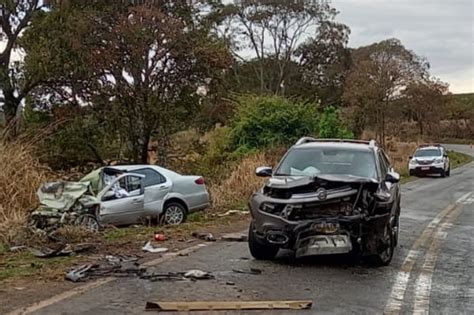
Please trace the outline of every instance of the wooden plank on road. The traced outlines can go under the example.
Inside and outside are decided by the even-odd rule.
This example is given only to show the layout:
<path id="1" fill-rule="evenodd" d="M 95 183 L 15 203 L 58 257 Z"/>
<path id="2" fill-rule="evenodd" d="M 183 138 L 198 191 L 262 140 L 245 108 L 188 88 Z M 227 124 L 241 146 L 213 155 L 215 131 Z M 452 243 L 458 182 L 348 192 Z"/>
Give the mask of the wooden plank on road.
<path id="1" fill-rule="evenodd" d="M 312 307 L 312 301 L 304 300 L 300 301 L 210 301 L 188 302 L 146 302 L 146 311 L 199 311 L 222 310 L 265 310 L 270 309 L 279 310 L 290 309 L 294 310 L 309 309 Z"/>

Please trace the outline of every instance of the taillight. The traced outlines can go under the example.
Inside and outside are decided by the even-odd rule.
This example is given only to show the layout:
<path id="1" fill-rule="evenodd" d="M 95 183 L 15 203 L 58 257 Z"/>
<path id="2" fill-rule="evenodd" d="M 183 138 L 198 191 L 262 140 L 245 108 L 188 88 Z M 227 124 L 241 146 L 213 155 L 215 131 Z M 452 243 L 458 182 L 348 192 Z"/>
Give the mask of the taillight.
<path id="1" fill-rule="evenodd" d="M 195 183 L 199 185 L 203 185 L 205 184 L 204 179 L 203 177 L 199 177 L 199 178 L 195 180 Z"/>

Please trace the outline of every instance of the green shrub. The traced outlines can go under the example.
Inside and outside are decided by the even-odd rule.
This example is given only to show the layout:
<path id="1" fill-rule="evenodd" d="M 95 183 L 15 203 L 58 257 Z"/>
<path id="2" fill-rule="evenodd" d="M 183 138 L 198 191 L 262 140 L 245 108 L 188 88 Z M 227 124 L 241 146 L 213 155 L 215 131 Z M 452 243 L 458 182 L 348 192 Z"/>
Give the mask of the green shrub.
<path id="1" fill-rule="evenodd" d="M 299 137 L 310 135 L 317 133 L 318 127 L 318 104 L 290 100 L 282 97 L 274 96 L 242 96 L 237 99 L 238 106 L 236 114 L 231 123 L 231 128 L 229 141 L 230 149 L 237 152 L 246 153 L 262 148 L 273 146 L 293 144 Z"/>
<path id="2" fill-rule="evenodd" d="M 334 106 L 329 106 L 324 108 L 324 109 L 319 122 L 319 138 L 340 138 L 351 139 L 354 137 L 353 133 L 345 128 L 339 116 L 339 112 Z"/>

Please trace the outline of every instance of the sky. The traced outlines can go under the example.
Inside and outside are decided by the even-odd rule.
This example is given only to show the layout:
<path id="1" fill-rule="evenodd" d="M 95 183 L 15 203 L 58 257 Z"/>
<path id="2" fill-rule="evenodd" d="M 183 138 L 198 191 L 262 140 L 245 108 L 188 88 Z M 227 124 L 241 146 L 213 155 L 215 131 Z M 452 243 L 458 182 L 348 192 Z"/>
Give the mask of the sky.
<path id="1" fill-rule="evenodd" d="M 431 74 L 450 84 L 450 91 L 454 93 L 463 93 L 474 92 L 474 0 L 332 0 L 332 4 L 340 13 L 337 20 L 349 26 L 351 30 L 349 46 L 355 47 L 368 45 L 375 42 L 394 37 L 400 39 L 403 45 L 417 54 L 426 57 L 431 65 Z"/>

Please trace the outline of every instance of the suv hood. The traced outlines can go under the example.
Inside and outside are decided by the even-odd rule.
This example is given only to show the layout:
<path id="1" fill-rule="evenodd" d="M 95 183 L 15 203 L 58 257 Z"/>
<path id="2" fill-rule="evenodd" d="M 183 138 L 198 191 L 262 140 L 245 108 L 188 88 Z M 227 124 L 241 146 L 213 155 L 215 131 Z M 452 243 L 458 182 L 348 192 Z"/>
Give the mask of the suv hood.
<path id="1" fill-rule="evenodd" d="M 373 178 L 369 178 L 353 176 L 349 175 L 334 175 L 326 174 L 328 175 L 308 176 L 275 176 L 269 179 L 266 185 L 267 187 L 274 188 L 285 189 L 285 188 L 289 189 L 302 186 L 305 186 L 315 182 L 318 179 L 334 182 L 347 183 L 378 183 L 377 179 Z"/>

